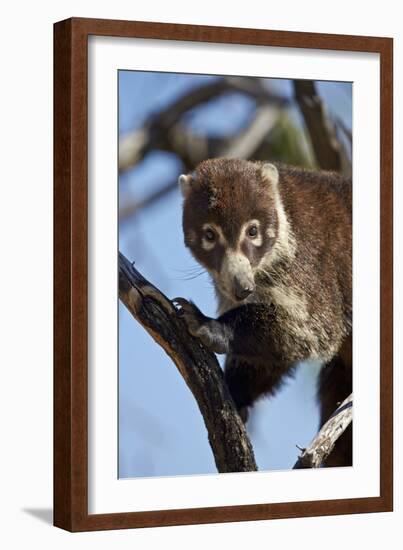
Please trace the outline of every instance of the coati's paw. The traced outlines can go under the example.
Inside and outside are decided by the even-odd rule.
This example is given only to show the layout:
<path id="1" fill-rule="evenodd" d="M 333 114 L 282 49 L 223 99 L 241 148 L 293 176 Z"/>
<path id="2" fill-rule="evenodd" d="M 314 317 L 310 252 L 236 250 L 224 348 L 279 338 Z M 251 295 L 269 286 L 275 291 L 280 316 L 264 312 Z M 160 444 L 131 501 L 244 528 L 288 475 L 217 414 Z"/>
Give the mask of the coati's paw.
<path id="1" fill-rule="evenodd" d="M 228 344 L 229 342 L 225 328 L 220 325 L 217 321 L 206 316 L 191 302 L 179 297 L 174 299 L 173 302 L 179 306 L 178 313 L 186 322 L 189 332 L 194 336 L 200 339 L 205 346 L 207 348 L 215 353 L 228 353 Z"/>
<path id="2" fill-rule="evenodd" d="M 179 306 L 178 313 L 181 317 L 183 317 L 187 325 L 189 331 L 193 336 L 201 338 L 201 333 L 206 332 L 201 329 L 203 329 L 208 318 L 202 314 L 200 310 L 191 302 L 183 298 L 178 297 L 173 300 L 173 303 Z"/>

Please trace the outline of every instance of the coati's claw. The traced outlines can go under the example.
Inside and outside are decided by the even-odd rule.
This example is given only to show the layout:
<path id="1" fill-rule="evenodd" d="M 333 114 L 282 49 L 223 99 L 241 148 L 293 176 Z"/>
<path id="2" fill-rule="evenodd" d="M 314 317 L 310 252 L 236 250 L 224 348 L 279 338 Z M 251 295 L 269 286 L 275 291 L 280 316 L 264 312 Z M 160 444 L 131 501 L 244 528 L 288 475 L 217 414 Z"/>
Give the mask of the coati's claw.
<path id="1" fill-rule="evenodd" d="M 195 305 L 184 298 L 179 297 L 172 300 L 174 304 L 178 305 L 181 309 L 177 310 L 179 316 L 183 317 L 187 325 L 189 331 L 193 336 L 197 337 L 201 336 L 200 332 L 204 325 L 207 319 Z"/>
<path id="2" fill-rule="evenodd" d="M 172 302 L 175 306 L 178 305 L 181 309 L 178 310 L 178 313 L 181 313 L 184 308 L 189 304 L 188 300 L 185 299 L 181 297 L 177 297 L 172 300 Z"/>
<path id="3" fill-rule="evenodd" d="M 206 348 L 215 353 L 228 353 L 229 349 L 229 339 L 230 331 L 220 324 L 217 320 L 209 318 L 202 313 L 195 304 L 183 298 L 178 297 L 171 301 L 176 305 L 180 307 L 177 310 L 178 315 L 185 320 L 187 326 L 189 331 L 194 337 L 199 338 Z"/>

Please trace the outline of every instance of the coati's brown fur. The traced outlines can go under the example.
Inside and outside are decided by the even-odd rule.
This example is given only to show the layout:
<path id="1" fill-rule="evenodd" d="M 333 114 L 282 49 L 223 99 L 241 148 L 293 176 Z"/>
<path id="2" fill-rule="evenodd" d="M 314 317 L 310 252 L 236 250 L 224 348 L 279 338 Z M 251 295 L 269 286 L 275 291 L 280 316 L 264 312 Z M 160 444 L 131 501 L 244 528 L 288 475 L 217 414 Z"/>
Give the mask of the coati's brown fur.
<path id="1" fill-rule="evenodd" d="M 180 183 L 184 197 L 183 224 L 185 242 L 196 259 L 208 270 L 215 284 L 220 315 L 216 320 L 205 317 L 194 304 L 178 299 L 191 332 L 217 353 L 226 353 L 225 377 L 236 405 L 246 420 L 249 407 L 262 395 L 273 394 L 286 376 L 292 373 L 298 361 L 314 358 L 323 362 L 318 388 L 322 424 L 351 391 L 352 279 L 352 182 L 334 173 L 299 169 L 286 166 L 232 159 L 211 159 L 201 163 L 191 175 L 180 177 Z M 340 440 L 327 465 L 350 465 L 351 459 L 351 429 Z"/>

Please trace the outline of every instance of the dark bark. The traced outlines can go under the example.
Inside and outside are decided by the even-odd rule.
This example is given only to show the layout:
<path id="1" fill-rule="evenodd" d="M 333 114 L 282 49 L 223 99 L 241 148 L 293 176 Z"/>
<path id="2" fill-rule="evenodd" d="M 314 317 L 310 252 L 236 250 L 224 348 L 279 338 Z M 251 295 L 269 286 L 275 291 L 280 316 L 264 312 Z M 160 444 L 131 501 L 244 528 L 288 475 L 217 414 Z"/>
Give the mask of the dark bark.
<path id="1" fill-rule="evenodd" d="M 241 472 L 257 470 L 253 449 L 242 421 L 226 386 L 221 369 L 214 354 L 207 350 L 199 340 L 190 335 L 184 322 L 170 300 L 163 295 L 160 291 L 145 279 L 123 255 L 119 252 L 119 298 L 135 318 L 150 334 L 172 359 L 196 400 L 205 423 L 218 472 Z"/>

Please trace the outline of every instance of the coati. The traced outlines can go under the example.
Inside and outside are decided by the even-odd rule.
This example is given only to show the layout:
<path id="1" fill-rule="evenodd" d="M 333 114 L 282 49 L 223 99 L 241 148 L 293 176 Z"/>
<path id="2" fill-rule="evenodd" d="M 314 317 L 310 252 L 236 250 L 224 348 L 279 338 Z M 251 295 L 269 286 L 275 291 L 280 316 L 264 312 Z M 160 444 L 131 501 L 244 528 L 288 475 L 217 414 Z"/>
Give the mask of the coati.
<path id="1" fill-rule="evenodd" d="M 273 394 L 287 375 L 292 375 L 298 361 L 313 359 L 323 361 L 318 387 L 322 425 L 351 391 L 352 285 L 352 181 L 332 172 L 306 170 L 275 164 L 233 159 L 219 158 L 202 161 L 191 175 L 180 175 L 179 182 L 183 197 L 183 224 L 184 240 L 194 257 L 211 274 L 218 301 L 218 319 L 208 318 L 192 303 L 180 298 L 176 299 L 190 332 L 216 353 L 226 354 L 225 379 L 243 421 L 247 420 L 249 407 L 261 396 Z M 328 466 L 351 465 L 351 428 L 341 436 L 327 462 Z"/>

